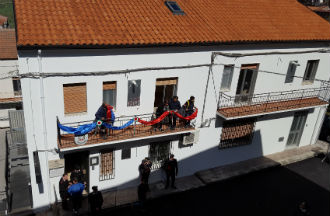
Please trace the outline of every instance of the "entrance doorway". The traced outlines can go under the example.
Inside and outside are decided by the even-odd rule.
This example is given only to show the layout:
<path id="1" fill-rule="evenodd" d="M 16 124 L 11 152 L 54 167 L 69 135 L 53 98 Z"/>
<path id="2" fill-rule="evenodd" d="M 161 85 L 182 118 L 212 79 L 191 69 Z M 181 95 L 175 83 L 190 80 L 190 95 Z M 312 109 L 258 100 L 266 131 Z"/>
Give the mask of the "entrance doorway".
<path id="1" fill-rule="evenodd" d="M 89 152 L 87 151 L 82 151 L 84 152 L 79 152 L 66 154 L 64 155 L 65 163 L 65 172 L 69 174 L 67 175 L 70 177 L 73 170 L 75 170 L 75 168 L 79 168 L 81 170 L 82 174 L 82 182 L 86 182 L 86 186 L 87 185 L 85 190 L 84 193 L 86 193 L 88 192 L 89 178 Z"/>
<path id="2" fill-rule="evenodd" d="M 149 153 L 149 157 L 152 162 L 152 169 L 156 169 L 161 168 L 162 165 L 164 161 L 168 159 L 170 154 L 170 150 L 171 146 L 170 145 L 170 141 L 161 141 L 163 142 L 158 142 L 150 143 Z"/>
<path id="3" fill-rule="evenodd" d="M 299 146 L 300 141 L 305 125 L 308 113 L 308 111 L 302 111 L 300 112 L 296 112 L 294 115 L 294 117 L 289 134 L 287 142 L 287 147 L 295 147 Z"/>
<path id="4" fill-rule="evenodd" d="M 236 93 L 235 102 L 247 102 L 251 101 L 255 86 L 256 79 L 257 77 L 258 67 L 257 63 L 252 65 L 242 65 L 241 67 Z"/>
<path id="5" fill-rule="evenodd" d="M 163 104 L 165 100 L 167 100 L 169 101 L 172 97 L 176 95 L 177 91 L 177 82 L 178 78 L 164 78 L 160 79 L 157 79 L 156 82 L 155 99 L 154 103 L 154 107 L 157 107 Z"/>

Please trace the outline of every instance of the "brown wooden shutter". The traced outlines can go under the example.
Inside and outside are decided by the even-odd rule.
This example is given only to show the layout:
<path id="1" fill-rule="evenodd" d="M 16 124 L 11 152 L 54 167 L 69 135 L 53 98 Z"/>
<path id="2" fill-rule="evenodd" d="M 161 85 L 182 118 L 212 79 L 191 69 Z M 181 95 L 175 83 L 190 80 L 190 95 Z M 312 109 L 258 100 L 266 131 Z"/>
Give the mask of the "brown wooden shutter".
<path id="1" fill-rule="evenodd" d="M 258 66 L 258 64 L 251 64 L 247 65 L 243 65 L 242 64 L 241 69 L 246 69 L 257 70 Z"/>
<path id="2" fill-rule="evenodd" d="M 103 90 L 109 90 L 116 89 L 116 82 L 115 81 L 113 82 L 103 82 Z"/>
<path id="3" fill-rule="evenodd" d="M 178 78 L 164 78 L 160 79 L 157 79 L 156 82 L 156 86 L 163 85 L 176 85 L 177 83 Z"/>
<path id="4" fill-rule="evenodd" d="M 63 86 L 64 100 L 64 110 L 65 114 L 76 113 L 83 112 L 87 112 L 87 98 L 86 87 L 86 83 L 77 83 L 73 84 L 64 84 Z"/>

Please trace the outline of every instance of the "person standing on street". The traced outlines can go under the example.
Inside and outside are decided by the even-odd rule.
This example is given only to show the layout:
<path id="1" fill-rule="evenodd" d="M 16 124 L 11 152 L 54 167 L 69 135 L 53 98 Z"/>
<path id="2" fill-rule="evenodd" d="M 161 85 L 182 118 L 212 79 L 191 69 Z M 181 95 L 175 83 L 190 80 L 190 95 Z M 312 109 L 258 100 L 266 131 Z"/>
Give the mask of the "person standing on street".
<path id="1" fill-rule="evenodd" d="M 170 180 L 171 178 L 171 187 L 174 189 L 176 189 L 175 184 L 175 179 L 178 173 L 178 164 L 176 159 L 175 159 L 173 154 L 171 154 L 169 159 L 165 162 L 166 182 L 165 190 L 166 189 L 167 189 L 169 185 Z"/>
<path id="2" fill-rule="evenodd" d="M 83 191 L 85 188 L 84 184 L 78 182 L 78 180 L 75 176 L 75 178 L 73 178 L 73 184 L 69 187 L 68 192 L 70 195 L 72 203 L 73 209 L 74 216 L 79 214 L 78 210 L 81 208 L 82 199 L 82 195 Z"/>
<path id="3" fill-rule="evenodd" d="M 67 173 L 64 173 L 62 177 L 59 182 L 59 192 L 62 202 L 62 208 L 63 210 L 67 210 L 68 209 L 68 205 L 67 200 L 69 196 L 68 192 L 67 192 L 69 185 L 68 177 Z"/>
<path id="4" fill-rule="evenodd" d="M 77 178 L 77 180 L 79 183 L 83 183 L 83 172 L 81 170 L 79 165 L 75 165 L 74 169 L 71 173 L 70 178 L 72 180 L 75 178 Z"/>
<path id="5" fill-rule="evenodd" d="M 169 105 L 169 110 L 177 112 L 181 109 L 181 106 L 180 101 L 179 101 L 177 96 L 173 96 L 173 97 L 170 101 L 168 105 Z M 171 130 L 175 130 L 176 126 L 176 123 L 177 117 L 174 113 L 169 116 L 169 121 Z"/>
<path id="6" fill-rule="evenodd" d="M 90 206 L 91 211 L 91 215 L 99 215 L 101 212 L 103 201 L 103 197 L 101 192 L 99 191 L 97 186 L 93 186 L 92 188 L 93 192 L 88 195 L 88 199 Z"/>
<path id="7" fill-rule="evenodd" d="M 141 179 L 141 183 L 142 181 L 146 186 L 148 191 L 150 191 L 148 181 L 149 183 L 149 175 L 150 177 L 152 163 L 148 157 L 146 157 L 142 162 L 139 167 L 139 171 Z"/>

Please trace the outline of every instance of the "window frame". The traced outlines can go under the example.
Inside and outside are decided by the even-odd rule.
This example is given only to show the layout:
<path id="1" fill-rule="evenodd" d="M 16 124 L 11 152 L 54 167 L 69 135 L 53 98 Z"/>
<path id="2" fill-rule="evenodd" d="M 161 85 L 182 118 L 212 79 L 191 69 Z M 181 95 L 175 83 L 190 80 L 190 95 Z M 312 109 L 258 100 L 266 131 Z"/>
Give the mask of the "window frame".
<path id="1" fill-rule="evenodd" d="M 121 160 L 124 160 L 131 159 L 131 148 L 123 148 L 121 151 Z M 128 151 L 129 149 L 129 156 L 125 155 L 125 152 L 123 151 Z"/>
<path id="2" fill-rule="evenodd" d="M 115 109 L 117 105 L 117 93 L 118 95 L 117 88 L 117 81 L 104 81 L 102 84 L 102 102 L 106 102 L 106 103 L 110 105 Z M 112 95 L 114 95 L 114 104 L 111 104 L 106 101 L 105 101 L 104 94 L 105 91 L 112 91 L 116 92 Z M 106 84 L 114 84 L 115 86 L 115 88 L 113 89 L 106 89 L 105 90 L 104 85 L 108 85 Z"/>
<path id="3" fill-rule="evenodd" d="M 88 101 L 87 86 L 87 82 L 79 82 L 77 83 L 66 83 L 62 84 L 63 91 L 63 95 L 64 115 L 73 115 L 77 114 L 86 113 L 88 112 Z M 75 85 L 81 85 L 85 87 L 85 100 L 86 98 L 85 107 L 83 110 L 84 111 L 72 112 L 68 112 L 66 111 L 65 98 L 65 87 L 68 86 L 73 86 Z"/>
<path id="4" fill-rule="evenodd" d="M 318 59 L 314 59 L 316 60 L 308 60 L 306 65 L 305 72 L 303 78 L 303 84 L 310 84 L 314 83 L 320 60 Z M 310 78 L 308 79 L 306 78 L 309 70 L 310 69 L 310 65 L 312 61 L 313 63 L 313 65 L 311 70 L 313 70 L 310 73 Z"/>
<path id="5" fill-rule="evenodd" d="M 288 68 L 285 79 L 284 83 L 293 83 L 294 79 L 298 64 L 298 61 L 296 60 L 292 60 L 294 61 L 290 61 L 288 67 Z M 294 72 L 293 70 L 294 68 Z"/>
<path id="6" fill-rule="evenodd" d="M 140 79 L 136 79 L 134 80 L 128 80 L 127 97 L 127 107 L 135 107 L 140 106 L 141 102 L 141 96 L 142 84 L 142 80 Z M 130 102 L 130 84 L 132 85 L 131 83 L 135 84 L 133 82 L 139 83 L 138 88 L 139 86 L 138 100 L 139 101 L 135 103 L 134 101 L 132 102 Z M 132 97 L 131 100 L 135 98 L 133 97 Z"/>
<path id="7" fill-rule="evenodd" d="M 100 153 L 100 158 L 99 162 L 100 160 L 99 171 L 99 181 L 103 181 L 110 180 L 115 178 L 115 149 L 105 149 L 107 150 L 102 150 Z M 107 173 L 109 174 L 101 174 L 102 168 L 102 163 L 103 161 L 102 162 L 103 157 L 102 159 L 102 154 L 105 154 L 110 152 L 112 152 L 112 172 L 111 174 Z"/>
<path id="8" fill-rule="evenodd" d="M 15 97 L 19 97 L 22 96 L 22 91 L 20 78 L 16 77 L 13 77 L 12 80 L 13 89 L 14 95 Z M 17 82 L 17 86 L 19 89 L 20 90 L 15 90 L 15 86 L 14 82 Z"/>
<path id="9" fill-rule="evenodd" d="M 220 86 L 220 91 L 222 92 L 226 92 L 231 90 L 232 80 L 234 72 L 235 66 L 236 65 L 233 64 L 229 65 L 224 65 L 223 70 Z M 226 88 L 223 87 L 224 83 L 224 80 L 225 68 L 228 68 L 229 67 L 231 68 L 230 75 L 228 81 L 228 87 Z"/>

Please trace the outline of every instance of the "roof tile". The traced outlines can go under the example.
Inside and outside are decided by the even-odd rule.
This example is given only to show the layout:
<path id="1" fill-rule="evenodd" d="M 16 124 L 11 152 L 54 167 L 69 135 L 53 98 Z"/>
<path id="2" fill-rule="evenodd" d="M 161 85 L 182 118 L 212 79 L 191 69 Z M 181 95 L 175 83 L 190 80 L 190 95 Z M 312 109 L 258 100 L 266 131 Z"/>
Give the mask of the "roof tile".
<path id="1" fill-rule="evenodd" d="M 244 42 L 267 41 L 297 41 L 330 40 L 330 24 L 299 3 L 295 0 L 277 0 L 275 5 L 273 0 L 176 0 L 186 15 L 173 15 L 164 3 L 164 0 L 122 0 L 118 1 L 98 0 L 49 0 L 45 1 L 39 0 L 15 0 L 15 7 L 18 41 L 19 46 L 37 45 L 42 46 L 56 46 L 75 45 L 79 46 L 90 45 L 139 45 L 162 44 Z"/>
<path id="2" fill-rule="evenodd" d="M 17 59 L 17 54 L 16 41 L 15 30 L 13 29 L 1 29 L 0 32 L 0 59 Z"/>

